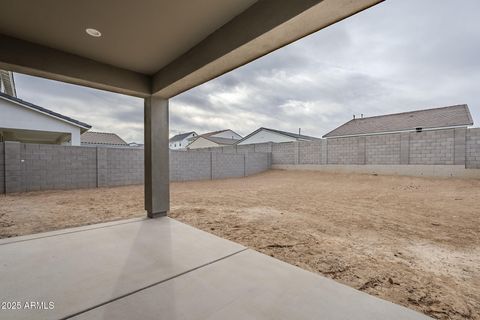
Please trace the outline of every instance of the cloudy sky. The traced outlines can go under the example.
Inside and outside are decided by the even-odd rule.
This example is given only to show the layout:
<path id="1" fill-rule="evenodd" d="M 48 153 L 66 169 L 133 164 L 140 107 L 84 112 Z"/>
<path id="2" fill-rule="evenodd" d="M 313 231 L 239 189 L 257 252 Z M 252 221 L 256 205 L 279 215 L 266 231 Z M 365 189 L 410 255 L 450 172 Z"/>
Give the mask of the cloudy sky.
<path id="1" fill-rule="evenodd" d="M 321 136 L 337 126 L 351 119 L 353 114 L 368 116 L 455 104 L 468 103 L 477 127 L 480 123 L 480 0 L 388 0 L 379 5 L 294 43 L 247 65 L 173 98 L 170 104 L 171 134 L 189 131 L 204 132 L 228 128 L 245 135 L 261 126 L 296 132 L 301 126 L 303 134 Z M 129 142 L 143 142 L 143 102 L 139 99 L 22 75 L 15 74 L 18 97 L 91 124 L 96 131 L 115 132 Z"/>

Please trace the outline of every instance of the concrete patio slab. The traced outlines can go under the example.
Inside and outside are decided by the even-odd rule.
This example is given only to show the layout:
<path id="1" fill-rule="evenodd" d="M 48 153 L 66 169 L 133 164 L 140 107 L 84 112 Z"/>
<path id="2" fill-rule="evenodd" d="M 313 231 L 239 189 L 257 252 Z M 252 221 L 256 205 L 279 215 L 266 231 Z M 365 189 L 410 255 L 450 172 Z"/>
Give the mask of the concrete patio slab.
<path id="1" fill-rule="evenodd" d="M 110 319 L 141 319 L 145 320 L 156 319 L 188 319 L 192 320 L 207 319 L 211 320 L 278 319 L 324 319 L 333 320 L 340 319 L 375 320 L 395 319 L 408 320 L 430 319 L 416 312 L 358 291 L 328 279 L 280 261 L 252 250 L 246 250 L 194 271 L 108 304 L 75 317 L 76 320 Z"/>
<path id="2" fill-rule="evenodd" d="M 104 225 L 100 227 L 91 226 L 24 237 L 8 239 L 0 244 L 0 289 L 1 301 L 19 301 L 23 304 L 30 301 L 54 302 L 54 310 L 0 310 L 0 319 L 60 319 L 77 313 L 186 272 L 245 249 L 243 246 L 220 238 L 168 218 L 151 220 L 134 220 L 127 223 L 121 221 Z"/>
<path id="3" fill-rule="evenodd" d="M 0 293 L 2 301 L 31 301 L 54 302 L 54 309 L 44 310 L 0 310 L 0 319 L 147 319 L 342 319 L 395 319 L 430 319 L 414 311 L 371 296 L 328 279 L 188 226 L 165 217 L 152 220 L 131 220 L 10 239 L 0 243 Z"/>

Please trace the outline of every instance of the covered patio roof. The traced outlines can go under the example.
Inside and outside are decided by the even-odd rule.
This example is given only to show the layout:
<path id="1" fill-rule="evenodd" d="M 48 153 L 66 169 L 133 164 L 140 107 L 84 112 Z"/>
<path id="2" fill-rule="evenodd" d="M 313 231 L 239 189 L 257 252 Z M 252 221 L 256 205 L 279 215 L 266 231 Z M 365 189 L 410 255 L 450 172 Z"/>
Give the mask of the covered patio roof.
<path id="1" fill-rule="evenodd" d="M 378 3 L 383 0 L 298 0 L 294 1 L 256 0 L 142 1 L 114 0 L 97 1 L 89 0 L 72 2 L 59 0 L 44 1 L 40 4 L 25 0 L 3 2 L 0 23 L 0 68 L 33 75 L 141 97 L 146 97 L 152 94 L 169 98 L 255 59 L 289 43 L 341 20 Z M 101 37 L 91 37 L 84 31 L 88 28 L 96 29 L 101 32 Z"/>

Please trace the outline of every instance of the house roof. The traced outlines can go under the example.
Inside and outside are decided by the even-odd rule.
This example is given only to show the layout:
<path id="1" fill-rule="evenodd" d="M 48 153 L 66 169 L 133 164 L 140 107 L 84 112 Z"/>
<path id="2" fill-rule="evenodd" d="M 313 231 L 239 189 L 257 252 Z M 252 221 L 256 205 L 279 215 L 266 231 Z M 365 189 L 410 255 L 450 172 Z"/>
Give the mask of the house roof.
<path id="1" fill-rule="evenodd" d="M 12 96 L 0 92 L 0 98 L 6 99 L 16 103 L 20 105 L 30 109 L 53 117 L 70 123 L 76 126 L 80 127 L 85 130 L 91 129 L 91 126 L 85 123 L 58 113 L 39 106 L 34 104 Z"/>
<path id="2" fill-rule="evenodd" d="M 310 136 L 293 133 L 274 129 L 262 127 L 260 127 L 260 128 L 256 130 L 248 135 L 237 141 L 237 143 L 239 143 L 245 140 L 263 130 L 269 131 L 282 135 L 297 139 L 304 140 L 308 140 L 312 141 L 315 140 L 319 140 L 319 138 Z"/>
<path id="3" fill-rule="evenodd" d="M 87 144 L 105 145 L 128 146 L 128 144 L 116 134 L 112 133 L 98 132 L 92 132 L 88 131 L 90 132 L 86 132 L 81 135 L 81 144 Z"/>
<path id="4" fill-rule="evenodd" d="M 211 141 L 220 145 L 232 145 L 236 144 L 239 140 L 240 139 L 232 139 L 220 137 L 211 137 L 214 135 L 227 131 L 231 131 L 238 135 L 237 133 L 230 129 L 223 129 L 225 130 L 220 130 L 206 133 L 193 137 L 189 145 L 196 141 L 199 138 L 203 138 Z"/>
<path id="5" fill-rule="evenodd" d="M 473 121 L 467 104 L 458 105 L 414 111 L 392 114 L 353 119 L 340 126 L 326 134 L 322 137 L 330 137 L 347 136 L 389 132 L 408 131 L 414 130 L 418 128 L 426 129 L 473 125 Z"/>
<path id="6" fill-rule="evenodd" d="M 233 145 L 237 143 L 238 139 L 233 139 L 217 137 L 202 137 L 204 138 L 211 141 L 221 145 Z"/>
<path id="7" fill-rule="evenodd" d="M 190 135 L 195 133 L 196 134 L 193 130 L 192 132 L 189 132 L 178 134 L 169 139 L 169 142 L 175 142 L 184 140 L 184 139 Z"/>
<path id="8" fill-rule="evenodd" d="M 199 136 L 204 137 L 209 137 L 223 132 L 230 131 L 231 131 L 238 135 L 239 134 L 234 131 L 230 129 L 224 129 L 222 130 L 221 130 L 205 133 Z M 230 138 L 229 140 L 231 140 Z"/>

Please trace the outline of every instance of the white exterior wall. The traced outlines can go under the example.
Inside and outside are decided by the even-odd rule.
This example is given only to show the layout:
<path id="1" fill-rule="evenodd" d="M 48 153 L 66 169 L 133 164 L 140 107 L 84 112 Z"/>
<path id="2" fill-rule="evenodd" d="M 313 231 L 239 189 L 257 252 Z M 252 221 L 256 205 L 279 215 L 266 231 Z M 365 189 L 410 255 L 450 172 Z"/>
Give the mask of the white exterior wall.
<path id="1" fill-rule="evenodd" d="M 67 122 L 39 112 L 29 109 L 14 102 L 3 99 L 0 99 L 0 128 L 9 129 L 34 130 L 36 131 L 51 132 L 70 134 L 71 138 L 71 145 L 80 146 L 80 128 Z"/>
<path id="2" fill-rule="evenodd" d="M 189 145 L 188 144 L 188 149 L 209 148 L 207 147 L 217 147 L 220 145 L 202 137 L 199 137 L 193 142 Z"/>
<path id="3" fill-rule="evenodd" d="M 228 131 L 221 132 L 217 134 L 210 136 L 213 137 L 223 138 L 232 139 L 241 139 L 242 137 L 231 130 L 226 130 Z"/>
<path id="4" fill-rule="evenodd" d="M 271 142 L 277 143 L 288 142 L 296 141 L 296 139 L 291 137 L 270 131 L 266 130 L 262 130 L 257 133 L 253 135 L 245 140 L 239 143 L 239 145 L 253 144 Z"/>
<path id="5" fill-rule="evenodd" d="M 197 135 L 193 133 L 191 134 L 182 140 L 181 141 L 169 142 L 169 148 L 173 150 L 186 149 L 187 145 L 191 142 L 188 140 Z"/>

